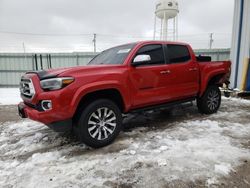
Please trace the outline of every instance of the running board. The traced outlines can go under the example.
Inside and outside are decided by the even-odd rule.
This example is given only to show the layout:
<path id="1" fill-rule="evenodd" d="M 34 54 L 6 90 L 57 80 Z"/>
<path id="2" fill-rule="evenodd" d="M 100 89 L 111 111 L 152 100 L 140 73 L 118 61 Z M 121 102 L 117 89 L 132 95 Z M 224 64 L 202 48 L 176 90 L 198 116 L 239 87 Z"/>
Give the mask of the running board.
<path id="1" fill-rule="evenodd" d="M 133 110 L 132 110 L 127 113 L 136 113 L 144 111 L 148 111 L 157 109 L 158 110 L 164 109 L 175 106 L 185 103 L 191 102 L 197 99 L 195 98 L 197 97 L 191 97 L 193 98 L 189 98 L 187 99 L 181 100 L 165 103 L 163 104 L 150 106 L 146 107 Z M 189 105 L 186 106 L 192 106 L 193 104 Z"/>

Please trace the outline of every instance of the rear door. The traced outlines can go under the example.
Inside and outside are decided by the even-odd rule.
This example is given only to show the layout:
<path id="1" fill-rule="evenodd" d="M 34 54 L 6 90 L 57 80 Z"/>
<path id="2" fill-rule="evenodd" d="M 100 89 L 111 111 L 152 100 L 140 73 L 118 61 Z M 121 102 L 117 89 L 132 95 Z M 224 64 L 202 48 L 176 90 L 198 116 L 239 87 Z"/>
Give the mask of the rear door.
<path id="1" fill-rule="evenodd" d="M 193 61 L 190 51 L 188 47 L 188 46 L 183 45 L 169 44 L 164 47 L 167 60 L 168 67 L 167 70 L 168 70 L 170 74 L 168 74 L 168 87 L 167 89 L 170 95 L 171 100 L 172 100 L 196 96 L 199 89 L 199 67 L 196 61 Z"/>

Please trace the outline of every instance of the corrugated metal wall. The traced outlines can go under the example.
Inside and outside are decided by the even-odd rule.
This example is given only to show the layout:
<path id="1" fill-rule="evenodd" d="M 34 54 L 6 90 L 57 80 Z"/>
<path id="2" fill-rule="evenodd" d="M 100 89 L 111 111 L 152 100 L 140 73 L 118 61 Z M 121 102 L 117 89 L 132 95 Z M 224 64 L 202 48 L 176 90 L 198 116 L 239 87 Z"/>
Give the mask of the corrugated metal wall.
<path id="1" fill-rule="evenodd" d="M 233 88 L 237 88 L 244 91 L 246 90 L 250 92 L 250 89 L 246 88 L 243 83 L 245 82 L 250 83 L 250 80 L 243 76 L 247 70 L 243 69 L 245 68 L 245 62 L 249 60 L 250 58 L 250 0 L 235 0 L 234 15 L 233 22 L 234 22 L 233 26 L 231 54 L 232 65 L 231 78 L 231 85 L 229 85 Z M 250 72 L 247 73 L 250 74 Z"/>
<path id="2" fill-rule="evenodd" d="M 21 75 L 28 71 L 32 70 L 36 70 L 35 54 L 25 54 L 17 53 L 19 54 L 9 53 L 2 53 L 0 56 L 0 87 L 17 87 L 19 83 Z M 76 66 L 85 65 L 96 55 L 96 53 L 88 52 L 83 53 L 61 53 L 51 54 L 51 64 L 52 68 L 56 68 Z M 211 50 L 195 50 L 196 55 L 205 55 L 212 56 L 212 60 L 216 61 L 219 60 L 228 60 L 230 55 L 230 49 L 215 49 Z M 40 55 L 42 55 L 42 63 L 43 69 L 49 69 L 49 63 L 48 54 L 37 54 L 37 67 L 40 71 L 41 67 L 41 60 Z"/>
<path id="3" fill-rule="evenodd" d="M 11 53 L 3 53 L 1 54 L 0 55 L 0 87 L 17 87 L 19 83 L 21 75 L 28 71 L 32 70 L 36 70 L 36 67 L 35 54 L 23 54 L 17 53 L 19 54 Z M 76 66 L 85 65 L 96 55 L 96 53 L 88 52 L 84 53 L 61 53 L 51 54 L 51 64 L 52 68 L 56 68 Z M 37 67 L 39 71 L 43 66 L 43 69 L 48 69 L 49 65 L 48 54 L 37 54 Z M 41 60 L 42 58 L 42 62 L 41 64 Z"/>
<path id="4" fill-rule="evenodd" d="M 229 60 L 230 58 L 230 49 L 210 49 L 212 50 L 208 49 L 201 49 L 197 50 L 194 50 L 196 54 L 197 55 L 210 56 L 212 57 L 212 61 L 216 61 Z"/>

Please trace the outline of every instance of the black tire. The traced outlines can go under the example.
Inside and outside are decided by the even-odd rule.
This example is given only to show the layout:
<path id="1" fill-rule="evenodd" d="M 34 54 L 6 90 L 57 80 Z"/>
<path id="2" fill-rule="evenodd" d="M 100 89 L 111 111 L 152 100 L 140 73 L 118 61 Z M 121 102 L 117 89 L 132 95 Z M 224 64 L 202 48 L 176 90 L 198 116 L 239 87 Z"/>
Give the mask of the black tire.
<path id="1" fill-rule="evenodd" d="M 227 98 L 229 98 L 231 94 L 230 92 L 224 91 L 224 96 Z"/>
<path id="2" fill-rule="evenodd" d="M 221 93 L 219 87 L 215 85 L 210 85 L 212 86 L 208 86 L 207 90 L 205 92 L 202 97 L 198 98 L 197 99 L 197 106 L 200 112 L 206 114 L 212 114 L 217 112 L 221 104 Z"/>
<path id="3" fill-rule="evenodd" d="M 112 101 L 107 99 L 99 99 L 92 102 L 87 105 L 79 112 L 79 117 L 74 128 L 74 132 L 80 141 L 93 148 L 98 148 L 106 146 L 112 143 L 118 135 L 121 129 L 122 125 L 122 115 L 120 110 L 116 104 Z"/>

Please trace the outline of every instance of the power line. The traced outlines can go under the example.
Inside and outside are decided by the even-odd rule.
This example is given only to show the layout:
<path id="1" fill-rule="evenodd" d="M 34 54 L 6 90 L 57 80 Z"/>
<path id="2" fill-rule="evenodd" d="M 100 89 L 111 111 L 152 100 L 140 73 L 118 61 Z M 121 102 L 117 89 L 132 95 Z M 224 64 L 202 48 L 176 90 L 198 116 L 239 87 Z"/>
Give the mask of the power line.
<path id="1" fill-rule="evenodd" d="M 7 34 L 8 38 L 3 35 L 0 39 L 0 50 L 7 49 L 13 50 L 14 48 L 19 49 L 24 49 L 23 45 L 20 44 L 25 42 L 25 51 L 33 51 L 37 49 L 46 50 L 44 49 L 51 50 L 60 50 L 82 49 L 84 48 L 95 51 L 101 51 L 112 46 L 125 43 L 132 42 L 136 40 L 153 40 L 153 35 L 152 37 L 146 36 L 139 36 L 127 34 L 127 35 L 119 34 L 121 35 L 113 34 L 102 34 L 97 33 L 93 34 L 81 33 L 75 33 L 71 34 L 69 33 L 65 34 L 61 33 L 35 33 L 31 32 L 27 33 L 23 32 L 1 31 L 0 29 L 0 34 Z M 225 46 L 229 46 L 231 41 L 229 37 L 230 33 L 214 33 L 211 37 L 211 33 L 196 33 L 198 34 L 193 34 L 179 35 L 179 40 L 185 41 L 195 46 L 199 46 L 203 48 L 208 45 L 206 36 L 210 35 L 209 47 Z M 97 45 L 97 35 L 98 37 L 98 48 Z M 17 35 L 17 37 L 12 37 L 12 35 Z M 56 37 L 54 38 L 46 38 L 47 37 Z M 65 37 L 73 37 L 71 38 L 63 38 Z M 44 37 L 44 38 L 39 38 L 39 36 Z M 78 38 L 72 38 L 76 36 Z"/>
<path id="2" fill-rule="evenodd" d="M 67 34 L 51 33 L 34 33 L 24 32 L 20 32 L 4 31 L 0 31 L 0 33 L 4 34 L 8 34 L 23 35 L 27 35 L 31 36 L 29 35 L 38 36 L 90 36 L 93 34 Z"/>
<path id="3" fill-rule="evenodd" d="M 90 37 L 94 34 L 88 33 L 74 33 L 70 34 L 56 33 L 40 33 L 26 32 L 22 32 L 6 31 L 0 30 L 0 33 L 5 34 L 23 35 L 32 36 L 88 36 Z M 148 36 L 130 35 L 119 35 L 107 34 L 95 33 L 102 37 L 106 37 L 121 38 L 138 38 L 153 39 L 153 36 Z M 209 33 L 196 33 L 198 34 L 194 34 L 178 35 L 181 37 L 195 37 L 207 35 Z M 214 33 L 217 35 L 232 35 L 229 33 Z"/>

